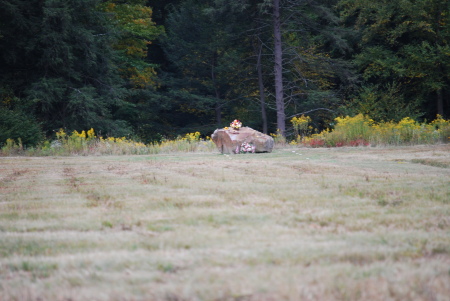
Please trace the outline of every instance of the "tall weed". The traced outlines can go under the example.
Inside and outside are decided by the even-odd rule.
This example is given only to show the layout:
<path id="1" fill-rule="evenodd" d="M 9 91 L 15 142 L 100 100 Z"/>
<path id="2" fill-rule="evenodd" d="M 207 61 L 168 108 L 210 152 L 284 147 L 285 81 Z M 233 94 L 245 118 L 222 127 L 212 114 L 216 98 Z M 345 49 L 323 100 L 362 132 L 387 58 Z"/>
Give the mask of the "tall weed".
<path id="1" fill-rule="evenodd" d="M 122 137 L 109 137 L 105 138 L 95 135 L 95 131 L 91 128 L 90 130 L 81 132 L 73 131 L 70 135 L 62 129 L 56 133 L 56 139 L 52 141 L 45 141 L 36 148 L 24 149 L 20 141 L 17 144 L 13 139 L 8 139 L 6 144 L 1 150 L 0 155 L 7 156 L 18 154 L 33 156 L 46 156 L 57 155 L 61 156 L 78 155 L 141 155 L 162 153 L 185 152 L 212 151 L 216 148 L 213 142 L 208 138 L 202 140 L 200 132 L 190 133 L 172 140 L 168 139 L 164 139 L 160 142 L 146 144 Z"/>
<path id="2" fill-rule="evenodd" d="M 312 147 L 325 146 L 333 147 L 346 146 L 390 145 L 408 145 L 423 144 L 446 143 L 450 141 L 450 120 L 446 120 L 438 115 L 436 119 L 430 123 L 420 123 L 409 117 L 404 118 L 398 122 L 392 122 L 394 121 L 375 123 L 370 117 L 359 114 L 353 117 L 348 116 L 344 117 L 337 117 L 335 120 L 334 130 L 327 129 L 318 134 L 313 134 L 306 137 L 300 137 L 300 133 L 291 144 L 298 144 Z M 292 120 L 294 127 L 297 120 Z"/>

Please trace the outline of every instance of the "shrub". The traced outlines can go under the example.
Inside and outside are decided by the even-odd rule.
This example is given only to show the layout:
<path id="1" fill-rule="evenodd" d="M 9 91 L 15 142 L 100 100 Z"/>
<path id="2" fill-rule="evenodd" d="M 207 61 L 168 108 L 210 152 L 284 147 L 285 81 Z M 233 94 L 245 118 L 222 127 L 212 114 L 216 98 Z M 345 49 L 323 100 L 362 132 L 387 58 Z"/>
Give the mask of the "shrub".
<path id="1" fill-rule="evenodd" d="M 16 139 L 18 140 L 17 142 L 13 139 L 8 139 L 10 138 L 6 139 L 6 143 L 4 145 L 1 149 L 0 154 L 4 156 L 18 155 L 19 154 L 23 153 L 23 147 L 22 142 L 20 138 Z"/>
<path id="2" fill-rule="evenodd" d="M 28 146 L 35 146 L 43 140 L 44 136 L 40 126 L 38 122 L 24 113 L 18 110 L 10 110 L 0 106 L 0 147 L 6 144 L 8 139 L 12 139 L 15 141 L 21 140 L 21 144 Z"/>
<path id="3" fill-rule="evenodd" d="M 333 130 L 327 129 L 318 134 L 298 137 L 291 144 L 299 144 L 312 147 L 327 146 L 339 147 L 342 146 L 358 146 L 381 145 L 427 144 L 443 142 L 449 142 L 450 138 L 450 120 L 446 120 L 438 115 L 436 119 L 430 123 L 420 123 L 409 117 L 405 117 L 398 122 L 392 122 L 394 121 L 375 123 L 370 117 L 359 114 L 353 117 L 338 117 L 335 119 L 336 123 Z M 295 128 L 304 125 L 308 119 L 302 115 L 302 118 L 291 120 Z"/>
<path id="4" fill-rule="evenodd" d="M 437 115 L 437 118 L 430 123 L 433 128 L 437 133 L 437 135 L 441 141 L 446 142 L 450 142 L 450 120 L 446 120 L 441 117 L 443 116 Z"/>
<path id="5" fill-rule="evenodd" d="M 364 141 L 363 144 L 370 140 L 370 137 L 372 133 L 372 127 L 373 121 L 369 117 L 359 114 L 354 117 L 339 117 L 335 118 L 336 124 L 334 130 L 330 131 L 328 130 L 321 133 L 321 135 L 325 141 L 326 146 L 341 146 L 355 144 L 360 144 L 354 141 Z"/>
<path id="6" fill-rule="evenodd" d="M 302 115 L 299 117 L 293 117 L 291 120 L 292 126 L 293 124 L 295 134 L 298 138 L 300 141 L 302 137 L 306 137 L 311 135 L 312 127 L 310 126 L 309 125 L 311 121 L 311 117 Z"/>

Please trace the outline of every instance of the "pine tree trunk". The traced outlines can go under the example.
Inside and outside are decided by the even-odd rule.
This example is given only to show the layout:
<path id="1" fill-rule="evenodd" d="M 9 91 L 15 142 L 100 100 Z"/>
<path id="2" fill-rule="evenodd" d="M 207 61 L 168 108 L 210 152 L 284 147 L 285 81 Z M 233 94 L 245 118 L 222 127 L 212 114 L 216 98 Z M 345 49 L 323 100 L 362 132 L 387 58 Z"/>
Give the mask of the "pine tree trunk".
<path id="1" fill-rule="evenodd" d="M 443 93 L 442 89 L 438 89 L 440 90 L 437 90 L 437 114 L 443 117 L 444 115 L 443 98 Z"/>
<path id="2" fill-rule="evenodd" d="M 219 102 L 219 100 L 216 104 L 215 109 L 216 119 L 217 127 L 220 127 L 222 122 L 221 119 L 221 106 Z"/>
<path id="3" fill-rule="evenodd" d="M 275 62 L 274 66 L 275 84 L 275 96 L 276 100 L 277 120 L 277 127 L 281 135 L 285 136 L 285 112 L 283 95 L 282 58 L 281 30 L 280 9 L 280 0 L 273 0 L 273 14 L 274 36 L 274 50 Z"/>
<path id="4" fill-rule="evenodd" d="M 217 63 L 217 51 L 215 51 L 212 56 L 211 71 L 211 79 L 214 86 L 215 96 L 216 100 L 215 109 L 217 128 L 221 126 L 221 106 L 220 93 L 217 86 L 216 79 L 215 70 Z"/>
<path id="5" fill-rule="evenodd" d="M 265 91 L 263 80 L 262 65 L 261 61 L 262 53 L 262 45 L 263 44 L 259 43 L 259 49 L 257 53 L 257 66 L 258 82 L 260 98 L 261 113 L 263 133 L 267 134 L 268 129 L 267 120 L 266 107 L 265 96 L 264 89 Z"/>

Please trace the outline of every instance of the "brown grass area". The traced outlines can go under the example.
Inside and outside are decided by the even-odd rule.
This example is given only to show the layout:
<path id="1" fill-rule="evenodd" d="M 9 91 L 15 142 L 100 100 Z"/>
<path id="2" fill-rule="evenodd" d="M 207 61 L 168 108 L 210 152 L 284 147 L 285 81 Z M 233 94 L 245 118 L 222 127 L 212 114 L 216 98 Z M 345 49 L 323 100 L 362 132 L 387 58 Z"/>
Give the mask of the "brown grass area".
<path id="1" fill-rule="evenodd" d="M 447 300 L 450 295 L 450 167 L 450 145 L 408 147 L 311 149 L 307 148 L 277 149 L 271 154 L 223 155 L 216 153 L 199 153 L 137 156 L 15 157 L 0 158 L 0 300 L 286 300 Z"/>

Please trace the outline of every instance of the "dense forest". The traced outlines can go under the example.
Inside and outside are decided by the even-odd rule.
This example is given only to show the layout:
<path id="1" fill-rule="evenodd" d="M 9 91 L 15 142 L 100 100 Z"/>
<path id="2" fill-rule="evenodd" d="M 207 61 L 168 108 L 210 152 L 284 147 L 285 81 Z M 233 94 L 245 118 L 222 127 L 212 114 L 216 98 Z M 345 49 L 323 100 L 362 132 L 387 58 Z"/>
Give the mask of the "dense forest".
<path id="1" fill-rule="evenodd" d="M 293 133 L 289 120 L 302 114 L 310 116 L 315 127 L 321 129 L 332 126 L 333 119 L 340 115 L 366 114 L 377 121 L 397 121 L 407 116 L 421 121 L 434 119 L 438 114 L 446 118 L 450 117 L 450 1 L 444 0 L 202 0 L 0 0 L 0 146 L 9 138 L 21 138 L 25 145 L 35 145 L 61 128 L 67 131 L 94 129 L 99 135 L 127 137 L 147 142 L 195 131 L 208 135 L 216 128 L 227 126 L 234 119 L 241 119 L 245 125 L 266 133 L 278 132 L 287 137 Z"/>

